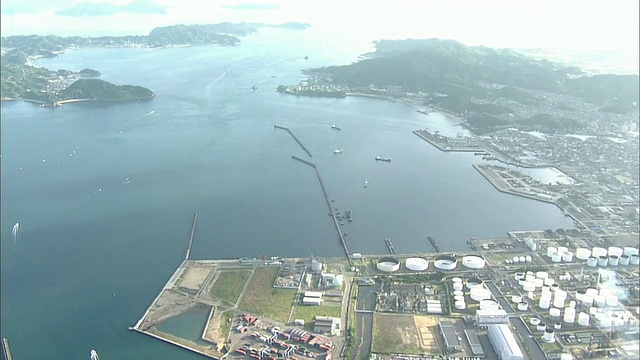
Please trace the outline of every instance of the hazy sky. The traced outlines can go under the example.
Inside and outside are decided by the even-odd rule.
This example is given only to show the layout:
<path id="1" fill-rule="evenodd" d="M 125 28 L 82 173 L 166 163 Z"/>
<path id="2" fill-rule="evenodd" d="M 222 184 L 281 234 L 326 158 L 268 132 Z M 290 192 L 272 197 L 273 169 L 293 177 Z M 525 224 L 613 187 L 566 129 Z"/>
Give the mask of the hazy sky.
<path id="1" fill-rule="evenodd" d="M 639 35 L 638 0 L 425 0 L 362 1 L 346 0 L 276 0 L 272 1 L 160 0 L 154 1 L 167 7 L 167 15 L 144 15 L 122 14 L 93 18 L 75 18 L 55 15 L 55 11 L 84 2 L 106 2 L 121 5 L 131 0 L 1 0 L 1 28 L 3 36 L 23 34 L 102 35 L 147 34 L 153 27 L 185 23 L 204 23 L 250 21 L 270 23 L 289 21 L 309 22 L 314 28 L 339 36 L 356 39 L 403 38 L 427 38 L 434 37 L 455 39 L 469 45 L 485 45 L 495 47 L 537 47 L 577 49 L 638 51 Z M 243 10 L 229 8 L 224 5 L 248 3 L 275 5 L 273 9 Z"/>

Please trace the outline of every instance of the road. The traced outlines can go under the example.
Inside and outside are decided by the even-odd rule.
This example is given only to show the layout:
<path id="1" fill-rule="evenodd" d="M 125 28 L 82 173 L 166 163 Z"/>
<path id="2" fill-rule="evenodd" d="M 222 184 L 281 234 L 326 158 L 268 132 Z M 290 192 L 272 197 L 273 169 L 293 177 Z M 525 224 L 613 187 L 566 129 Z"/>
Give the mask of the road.
<path id="1" fill-rule="evenodd" d="M 358 296 L 356 304 L 356 313 L 355 320 L 356 324 L 355 345 L 354 349 L 351 355 L 351 360 L 362 359 L 368 359 L 371 352 L 373 324 L 373 312 L 375 311 L 376 297 L 376 292 L 381 285 L 377 284 L 372 286 L 360 286 L 358 292 Z"/>

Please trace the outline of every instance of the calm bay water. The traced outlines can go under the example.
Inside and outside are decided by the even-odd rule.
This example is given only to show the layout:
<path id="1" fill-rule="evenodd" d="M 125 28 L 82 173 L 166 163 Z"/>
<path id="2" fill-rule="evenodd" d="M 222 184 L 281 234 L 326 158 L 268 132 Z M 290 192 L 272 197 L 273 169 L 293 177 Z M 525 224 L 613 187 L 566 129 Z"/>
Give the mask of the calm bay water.
<path id="1" fill-rule="evenodd" d="M 427 127 L 447 135 L 465 131 L 441 114 L 422 115 L 409 105 L 361 98 L 333 99 L 297 97 L 275 93 L 276 85 L 298 83 L 303 68 L 348 63 L 364 50 L 329 41 L 316 33 L 269 30 L 245 39 L 239 47 L 201 47 L 162 49 L 91 49 L 70 51 L 57 59 L 38 60 L 35 65 L 55 69 L 79 70 L 88 67 L 102 71 L 103 79 L 117 84 L 135 84 L 151 88 L 158 95 L 153 101 L 113 105 L 70 105 L 48 110 L 24 103 L 2 103 L 2 335 L 9 338 L 15 358 L 86 359 L 95 348 L 103 359 L 196 358 L 200 357 L 126 329 L 138 319 L 183 258 L 193 212 L 200 213 L 192 257 L 201 259 L 268 255 L 291 256 L 342 256 L 314 170 L 290 158 L 292 154 L 317 163 L 336 208 L 352 211 L 354 221 L 345 225 L 351 250 L 367 254 L 387 252 L 382 239 L 391 236 L 398 252 L 432 252 L 426 236 L 434 236 L 447 251 L 463 251 L 470 237 L 504 236 L 507 230 L 571 228 L 573 224 L 556 207 L 499 193 L 470 166 L 480 160 L 471 154 L 442 153 L 410 132 Z M 310 159 L 286 132 L 274 129 L 273 124 L 288 126 L 314 155 Z M 22 224 L 15 242 L 10 233 L 15 222 Z M 392 163 L 374 161 L 376 155 L 392 157 Z M 343 131 L 330 129 L 336 123 Z"/>

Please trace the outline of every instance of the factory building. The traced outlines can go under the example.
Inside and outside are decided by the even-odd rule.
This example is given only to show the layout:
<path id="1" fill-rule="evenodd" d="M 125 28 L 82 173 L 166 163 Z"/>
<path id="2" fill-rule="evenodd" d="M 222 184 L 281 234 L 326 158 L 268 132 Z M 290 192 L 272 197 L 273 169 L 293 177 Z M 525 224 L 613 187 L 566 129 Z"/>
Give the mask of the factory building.
<path id="1" fill-rule="evenodd" d="M 341 327 L 341 319 L 339 318 L 332 317 L 316 316 L 314 326 L 314 332 L 321 334 L 339 335 Z"/>
<path id="2" fill-rule="evenodd" d="M 524 356 L 509 326 L 505 324 L 494 324 L 488 326 L 488 335 L 491 343 L 496 353 L 499 356 L 500 360 L 524 360 Z"/>
<path id="3" fill-rule="evenodd" d="M 509 317 L 505 310 L 499 309 L 478 309 L 476 312 L 476 326 L 479 327 L 486 326 L 494 324 L 508 324 L 509 320 Z"/>
<path id="4" fill-rule="evenodd" d="M 445 348 L 448 353 L 453 353 L 457 352 L 462 351 L 462 346 L 459 339 L 457 334 L 453 323 L 449 321 L 441 321 L 439 324 L 440 330 L 444 340 Z"/>

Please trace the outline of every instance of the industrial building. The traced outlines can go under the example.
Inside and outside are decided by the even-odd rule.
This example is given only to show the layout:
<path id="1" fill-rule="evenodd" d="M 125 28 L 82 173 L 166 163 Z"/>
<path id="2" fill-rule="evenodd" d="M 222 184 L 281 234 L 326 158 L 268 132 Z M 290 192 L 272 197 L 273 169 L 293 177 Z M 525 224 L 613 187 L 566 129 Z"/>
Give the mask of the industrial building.
<path id="1" fill-rule="evenodd" d="M 469 343 L 471 350 L 473 356 L 479 358 L 484 358 L 485 354 L 481 344 L 480 340 L 476 331 L 471 329 L 467 329 L 464 331 L 467 339 Z"/>
<path id="2" fill-rule="evenodd" d="M 440 330 L 443 337 L 444 338 L 445 348 L 448 353 L 452 353 L 462 351 L 462 345 L 458 337 L 453 323 L 449 321 L 441 321 L 439 324 Z"/>
<path id="3" fill-rule="evenodd" d="M 494 324 L 508 324 L 509 320 L 508 315 L 505 310 L 501 309 L 478 309 L 476 312 L 476 326 L 479 327 L 486 326 Z"/>
<path id="4" fill-rule="evenodd" d="M 491 344 L 501 360 L 524 360 L 524 356 L 509 326 L 505 324 L 494 324 L 488 326 L 488 334 Z"/>
<path id="5" fill-rule="evenodd" d="M 321 298 L 313 297 L 303 297 L 302 302 L 303 305 L 321 305 L 322 301 L 322 299 Z"/>
<path id="6" fill-rule="evenodd" d="M 341 328 L 341 318 L 330 317 L 316 316 L 314 326 L 314 332 L 322 334 L 339 335 Z"/>

